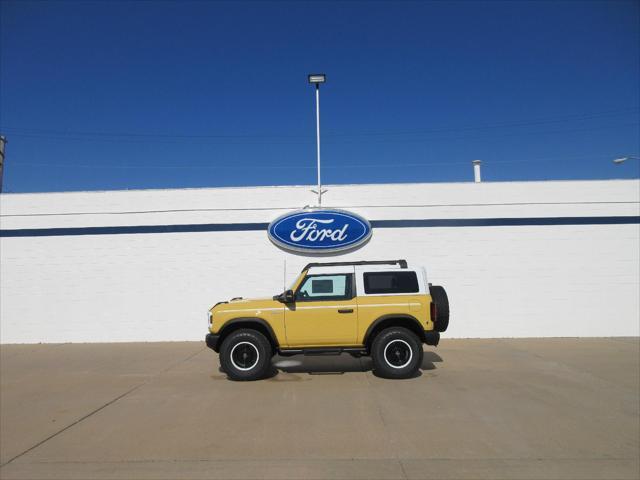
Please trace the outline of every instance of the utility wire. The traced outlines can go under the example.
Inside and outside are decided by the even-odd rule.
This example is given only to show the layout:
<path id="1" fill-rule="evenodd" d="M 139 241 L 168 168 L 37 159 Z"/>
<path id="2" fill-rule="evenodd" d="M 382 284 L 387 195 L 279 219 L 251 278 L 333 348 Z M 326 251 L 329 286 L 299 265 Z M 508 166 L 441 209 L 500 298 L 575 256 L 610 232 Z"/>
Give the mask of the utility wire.
<path id="1" fill-rule="evenodd" d="M 107 169 L 143 169 L 147 170 L 160 169 L 245 169 L 316 169 L 316 166 L 293 165 L 263 165 L 241 164 L 234 162 L 219 162 L 214 165 L 157 165 L 95 164 L 59 163 L 37 162 L 14 163 L 11 167 L 37 167 Z M 360 164 L 356 163 L 335 165 L 324 165 L 323 168 L 328 169 L 363 168 L 404 168 L 442 166 L 469 165 L 469 161 L 455 161 L 453 162 L 427 162 L 405 163 L 376 163 Z M 483 165 L 502 164 L 547 163 L 577 159 L 598 159 L 602 156 L 576 154 L 559 157 L 541 157 L 525 160 L 483 160 Z"/>
<path id="2" fill-rule="evenodd" d="M 405 144 L 430 142 L 439 141 L 451 141 L 481 139 L 485 140 L 502 138 L 523 135 L 531 136 L 532 135 L 538 136 L 577 133 L 583 132 L 604 130 L 612 128 L 635 127 L 640 125 L 640 121 L 632 123 L 585 128 L 540 131 L 536 131 L 512 133 L 495 133 L 490 136 L 486 134 L 480 135 L 460 137 L 433 137 L 421 139 L 417 138 L 407 139 L 370 139 L 365 141 L 369 144 L 388 144 L 401 143 Z M 241 142 L 233 145 L 242 146 L 253 145 L 256 143 Z M 304 168 L 302 167 L 284 166 L 280 167 L 276 166 L 270 166 L 267 168 Z M 358 140 L 354 141 L 342 141 L 340 144 L 349 144 L 358 143 Z M 28 163 L 16 162 L 11 165 L 13 166 L 28 165 Z M 126 140 L 118 143 L 128 143 Z M 336 142 L 324 142 L 332 144 Z M 38 166 L 44 166 L 44 164 L 38 164 Z M 317 168 L 315 167 L 303 167 L 306 168 Z M 84 140 L 93 141 L 88 139 L 82 139 Z M 250 168 L 256 168 L 254 165 Z M 153 142 L 156 143 L 164 143 L 162 142 Z M 60 166 L 66 166 L 61 164 Z"/>
<path id="3" fill-rule="evenodd" d="M 370 144 L 401 143 L 422 143 L 427 141 L 444 140 L 450 141 L 483 138 L 496 138 L 529 135 L 541 135 L 590 131 L 633 126 L 640 124 L 640 120 L 634 122 L 595 126 L 573 129 L 558 129 L 539 131 L 502 132 L 488 132 L 469 135 L 451 136 L 429 136 L 425 133 L 423 137 L 403 138 L 345 138 L 333 137 L 322 144 L 338 144 L 342 145 L 364 143 Z M 126 139 L 120 139 L 113 137 L 101 137 L 97 138 L 68 136 L 60 136 L 40 134 L 16 133 L 6 132 L 13 137 L 37 138 L 66 141 L 105 142 L 124 144 L 137 144 L 141 143 L 148 144 L 184 144 L 186 139 L 171 140 Z M 194 143 L 218 145 L 238 145 L 242 146 L 253 145 L 304 145 L 315 144 L 314 140 L 310 139 L 302 141 L 274 141 L 249 139 L 245 140 L 235 139 L 225 142 L 221 142 L 214 139 L 190 139 L 185 142 Z"/>
<path id="4" fill-rule="evenodd" d="M 109 141 L 118 141 L 123 138 L 154 141 L 158 139 L 187 140 L 199 140 L 216 139 L 220 140 L 273 139 L 306 139 L 310 141 L 315 137 L 311 135 L 291 134 L 192 134 L 158 133 L 108 132 L 43 129 L 7 126 L 0 126 L 0 130 L 13 136 L 34 137 L 56 139 L 68 139 L 89 140 L 93 137 L 103 138 Z M 510 121 L 495 123 L 432 128 L 419 130 L 377 131 L 327 132 L 324 137 L 333 138 L 356 137 L 376 137 L 426 135 L 437 133 L 461 132 L 490 129 L 513 128 L 568 122 L 587 121 L 615 116 L 631 115 L 640 113 L 640 109 L 635 106 L 623 109 L 531 119 Z"/>

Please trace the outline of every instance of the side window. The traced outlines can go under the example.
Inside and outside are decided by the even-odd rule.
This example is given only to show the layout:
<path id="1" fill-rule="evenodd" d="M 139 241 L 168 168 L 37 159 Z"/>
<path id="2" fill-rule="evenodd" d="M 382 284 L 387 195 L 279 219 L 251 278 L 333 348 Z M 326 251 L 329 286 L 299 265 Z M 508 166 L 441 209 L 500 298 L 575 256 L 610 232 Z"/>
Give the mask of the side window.
<path id="1" fill-rule="evenodd" d="M 366 294 L 391 294 L 414 293 L 419 292 L 419 287 L 416 272 L 399 271 L 397 272 L 372 272 L 363 274 L 364 280 L 364 288 Z"/>
<path id="2" fill-rule="evenodd" d="M 352 298 L 351 290 L 352 274 L 338 274 L 334 275 L 308 275 L 296 293 L 296 300 L 302 301 L 319 300 L 342 300 Z"/>

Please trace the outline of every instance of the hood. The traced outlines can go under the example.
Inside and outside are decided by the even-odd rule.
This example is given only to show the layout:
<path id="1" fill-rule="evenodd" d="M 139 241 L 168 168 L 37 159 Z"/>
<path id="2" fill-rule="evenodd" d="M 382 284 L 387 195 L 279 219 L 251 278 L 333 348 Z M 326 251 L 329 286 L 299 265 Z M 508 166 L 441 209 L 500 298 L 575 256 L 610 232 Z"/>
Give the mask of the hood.
<path id="1" fill-rule="evenodd" d="M 261 297 L 251 298 L 235 297 L 230 300 L 229 303 L 237 304 L 240 303 L 258 302 L 261 301 L 271 301 L 273 297 Z"/>
<path id="2" fill-rule="evenodd" d="M 219 302 L 210 309 L 211 311 L 222 312 L 226 310 L 251 309 L 271 308 L 278 307 L 284 307 L 284 305 L 270 297 L 252 298 L 243 298 L 237 297 L 225 302 Z"/>

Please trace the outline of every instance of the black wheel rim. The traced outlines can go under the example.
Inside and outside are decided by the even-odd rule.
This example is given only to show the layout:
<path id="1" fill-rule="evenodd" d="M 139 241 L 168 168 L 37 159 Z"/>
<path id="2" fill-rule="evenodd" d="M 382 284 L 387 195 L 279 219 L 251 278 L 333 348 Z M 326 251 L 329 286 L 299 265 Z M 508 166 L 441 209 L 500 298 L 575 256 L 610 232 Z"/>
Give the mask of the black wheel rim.
<path id="1" fill-rule="evenodd" d="M 388 365 L 394 368 L 404 368 L 410 363 L 413 355 L 411 347 L 405 340 L 396 339 L 389 342 L 386 346 L 384 352 L 384 358 Z"/>
<path id="2" fill-rule="evenodd" d="M 249 342 L 240 342 L 233 347 L 230 355 L 233 366 L 239 370 L 244 371 L 250 370 L 257 365 L 259 358 L 259 354 L 256 346 Z"/>

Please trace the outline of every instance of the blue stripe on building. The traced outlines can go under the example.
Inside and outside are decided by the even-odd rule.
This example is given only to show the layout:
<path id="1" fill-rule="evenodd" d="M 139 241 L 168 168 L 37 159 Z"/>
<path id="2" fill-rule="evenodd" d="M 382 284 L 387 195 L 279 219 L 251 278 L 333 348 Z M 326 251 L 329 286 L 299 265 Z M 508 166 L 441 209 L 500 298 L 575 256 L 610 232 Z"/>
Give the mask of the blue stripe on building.
<path id="1" fill-rule="evenodd" d="M 374 229 L 388 228 L 481 227 L 504 226 L 540 226 L 573 225 L 609 225 L 640 224 L 640 216 L 592 216 L 590 217 L 541 217 L 507 218 L 442 219 L 373 220 L 369 222 Z M 95 227 L 34 228 L 30 229 L 10 229 L 0 230 L 0 237 L 34 237 L 135 234 L 184 233 L 207 232 L 223 232 L 266 231 L 269 223 L 217 223 L 213 224 L 144 225 Z"/>

